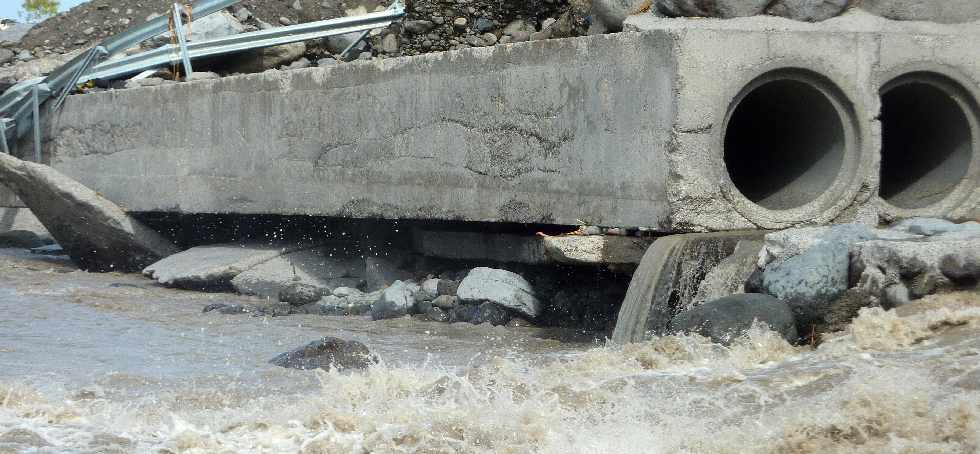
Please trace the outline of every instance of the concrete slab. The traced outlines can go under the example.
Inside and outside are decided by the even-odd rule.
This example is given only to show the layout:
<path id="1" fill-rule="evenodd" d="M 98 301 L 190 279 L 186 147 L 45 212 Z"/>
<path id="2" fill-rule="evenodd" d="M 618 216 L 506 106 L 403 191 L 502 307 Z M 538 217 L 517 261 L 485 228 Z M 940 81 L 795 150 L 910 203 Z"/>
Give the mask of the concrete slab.
<path id="1" fill-rule="evenodd" d="M 965 107 L 977 99 L 976 26 L 894 22 L 858 12 L 816 24 L 764 17 L 725 20 L 630 17 L 625 24 L 628 33 L 523 43 L 287 72 L 272 71 L 254 75 L 71 97 L 51 122 L 48 141 L 51 164 L 132 211 L 297 214 L 369 218 L 643 226 L 667 232 L 781 228 L 851 221 L 877 223 L 879 212 L 905 214 L 879 201 L 881 154 L 880 90 L 890 75 L 909 65 L 953 67 Z M 915 215 L 977 216 L 977 134 L 952 163 L 968 162 L 949 198 L 914 211 Z"/>

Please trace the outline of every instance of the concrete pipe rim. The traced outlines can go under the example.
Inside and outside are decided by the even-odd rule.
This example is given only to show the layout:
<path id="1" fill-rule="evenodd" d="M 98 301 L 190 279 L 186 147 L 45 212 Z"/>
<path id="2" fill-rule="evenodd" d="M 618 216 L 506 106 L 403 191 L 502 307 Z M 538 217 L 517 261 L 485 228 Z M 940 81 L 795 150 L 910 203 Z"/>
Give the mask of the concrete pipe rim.
<path id="1" fill-rule="evenodd" d="M 879 199 L 884 218 L 888 219 L 921 216 L 955 217 L 954 212 L 969 201 L 980 178 L 980 106 L 977 95 L 954 69 L 925 66 L 904 70 L 894 74 L 880 87 L 882 136 Z M 909 122 L 922 118 L 924 130 L 918 129 L 912 134 Z M 911 112 L 912 108 L 923 112 Z"/>
<path id="2" fill-rule="evenodd" d="M 739 213 L 761 228 L 782 228 L 789 225 L 835 218 L 849 206 L 861 188 L 857 177 L 866 157 L 862 153 L 863 138 L 854 105 L 841 86 L 828 77 L 810 69 L 799 67 L 779 67 L 761 73 L 742 86 L 728 105 L 719 137 L 721 156 L 723 193 Z M 775 121 L 776 138 L 752 133 L 769 121 Z M 746 170 L 761 172 L 761 177 L 751 173 Z M 740 163 L 741 158 L 747 158 L 746 163 Z"/>

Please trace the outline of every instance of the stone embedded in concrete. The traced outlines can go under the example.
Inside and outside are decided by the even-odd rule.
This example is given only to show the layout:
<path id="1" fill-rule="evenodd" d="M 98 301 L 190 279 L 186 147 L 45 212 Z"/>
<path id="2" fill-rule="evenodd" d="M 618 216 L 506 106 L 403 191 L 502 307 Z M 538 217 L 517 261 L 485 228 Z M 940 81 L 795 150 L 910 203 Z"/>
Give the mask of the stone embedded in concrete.
<path id="1" fill-rule="evenodd" d="M 115 204 L 91 189 L 45 165 L 23 161 L 9 155 L 0 153 L 0 179 L 24 202 L 74 261 L 84 269 L 99 271 L 134 271 L 176 252 L 177 248 L 171 242 L 128 215 Z"/>

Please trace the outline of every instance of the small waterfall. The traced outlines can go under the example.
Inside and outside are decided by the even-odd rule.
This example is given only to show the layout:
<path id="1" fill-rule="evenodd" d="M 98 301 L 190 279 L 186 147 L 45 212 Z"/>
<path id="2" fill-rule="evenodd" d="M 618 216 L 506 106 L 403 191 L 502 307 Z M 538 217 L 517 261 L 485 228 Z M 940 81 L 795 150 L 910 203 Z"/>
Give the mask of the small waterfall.
<path id="1" fill-rule="evenodd" d="M 648 248 L 633 276 L 619 314 L 612 341 L 618 344 L 641 341 L 649 334 L 662 335 L 674 315 L 689 308 L 696 295 L 699 285 L 707 273 L 720 262 L 732 254 L 740 241 L 747 240 L 757 241 L 764 233 L 757 231 L 679 234 L 659 238 Z"/>

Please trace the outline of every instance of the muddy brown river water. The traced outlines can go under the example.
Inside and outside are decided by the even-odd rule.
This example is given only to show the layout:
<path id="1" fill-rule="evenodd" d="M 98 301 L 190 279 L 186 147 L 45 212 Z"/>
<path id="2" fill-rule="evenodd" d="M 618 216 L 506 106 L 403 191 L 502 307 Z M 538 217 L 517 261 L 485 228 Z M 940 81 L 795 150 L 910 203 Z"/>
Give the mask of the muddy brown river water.
<path id="1" fill-rule="evenodd" d="M 297 316 L 270 318 L 200 313 L 207 303 L 242 301 L 243 297 L 227 294 L 206 294 L 161 288 L 138 275 L 84 273 L 60 259 L 42 258 L 14 250 L 0 250 L 0 453 L 129 452 L 477 453 L 840 452 L 977 452 L 980 447 L 980 295 L 961 293 L 928 298 L 896 311 L 866 310 L 846 332 L 815 348 L 790 346 L 777 336 L 759 328 L 728 349 L 695 337 L 668 337 L 620 347 L 608 347 L 593 336 L 553 330 L 439 324 L 404 319 L 380 322 L 354 317 Z M 325 335 L 360 340 L 384 361 L 364 372 L 344 373 L 285 370 L 266 363 L 272 356 Z"/>

